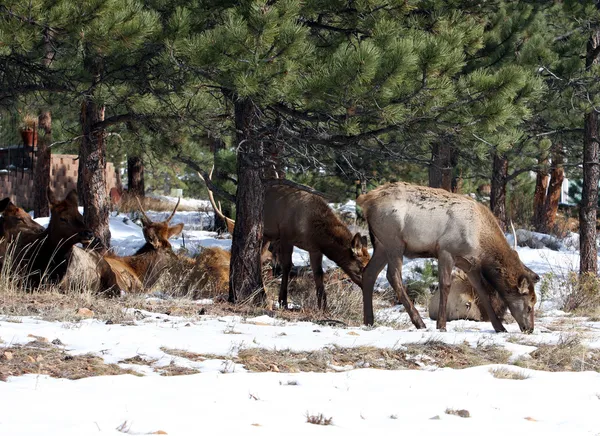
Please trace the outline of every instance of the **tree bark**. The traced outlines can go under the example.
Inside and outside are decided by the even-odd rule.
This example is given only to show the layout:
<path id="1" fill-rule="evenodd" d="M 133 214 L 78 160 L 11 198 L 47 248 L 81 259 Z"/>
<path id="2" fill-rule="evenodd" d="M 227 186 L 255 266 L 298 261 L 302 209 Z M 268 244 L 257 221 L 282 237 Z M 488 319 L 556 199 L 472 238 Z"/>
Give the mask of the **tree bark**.
<path id="1" fill-rule="evenodd" d="M 233 95 L 238 148 L 237 157 L 236 221 L 232 240 L 229 300 L 235 303 L 250 301 L 256 304 L 266 299 L 262 281 L 261 266 L 260 258 L 263 238 L 263 220 L 264 188 L 262 179 L 264 166 L 264 152 L 262 143 L 256 136 L 255 130 L 258 126 L 260 116 L 258 109 L 252 101 L 247 99 L 238 99 Z"/>
<path id="2" fill-rule="evenodd" d="M 36 155 L 36 159 L 33 174 L 34 178 L 33 185 L 33 192 L 34 214 L 34 218 L 47 217 L 50 215 L 49 205 L 47 195 L 47 190 L 50 185 L 51 175 L 51 151 L 49 146 L 52 138 L 51 117 L 50 111 L 44 111 L 39 115 L 38 122 L 38 126 L 44 133 L 38 143 Z"/>
<path id="3" fill-rule="evenodd" d="M 552 150 L 550 180 L 543 217 L 543 227 L 544 231 L 551 231 L 555 228 L 556 218 L 558 211 L 558 207 L 560 200 L 562 186 L 564 179 L 564 170 L 563 166 L 564 160 L 561 144 L 557 144 Z"/>
<path id="4" fill-rule="evenodd" d="M 144 173 L 144 166 L 142 158 L 138 156 L 129 156 L 127 160 L 128 191 L 129 194 L 132 194 L 142 198 L 145 196 Z"/>
<path id="5" fill-rule="evenodd" d="M 97 105 L 91 98 L 87 98 L 83 101 L 81 114 L 82 136 L 79 157 L 79 170 L 81 185 L 82 202 L 84 209 L 84 221 L 89 228 L 102 242 L 106 247 L 110 247 L 109 213 L 110 205 L 106 181 L 106 141 L 104 129 L 94 129 L 94 125 L 104 119 L 104 107 Z"/>
<path id="6" fill-rule="evenodd" d="M 491 182 L 490 207 L 494 215 L 495 215 L 502 230 L 506 231 L 507 226 L 506 205 L 506 189 L 508 173 L 508 160 L 505 155 L 501 155 L 495 152 L 493 158 L 493 172 Z"/>
<path id="7" fill-rule="evenodd" d="M 49 217 L 50 213 L 47 195 L 47 191 L 51 181 L 51 154 L 50 145 L 52 141 L 52 125 L 51 112 L 44 109 L 38 118 L 38 129 L 42 129 L 44 133 L 38 142 L 36 156 L 35 164 L 33 172 L 33 196 L 34 218 Z M 46 68 L 50 67 L 55 55 L 53 41 L 54 33 L 51 29 L 47 28 L 43 30 L 44 52 L 44 57 L 41 64 Z"/>
<path id="8" fill-rule="evenodd" d="M 592 108 L 584 117 L 584 139 L 583 162 L 583 181 L 582 198 L 580 206 L 580 274 L 590 273 L 597 274 L 596 218 L 597 220 L 598 185 L 600 178 L 598 129 L 598 113 Z M 590 69 L 593 65 L 598 63 L 596 50 L 600 43 L 600 31 L 594 31 L 587 44 L 586 63 L 586 69 Z"/>
<path id="9" fill-rule="evenodd" d="M 546 232 L 546 229 L 544 221 L 546 202 L 546 198 L 549 180 L 549 174 L 547 168 L 549 162 L 547 156 L 543 155 L 538 160 L 538 164 L 540 168 L 537 172 L 536 177 L 536 181 L 534 197 L 534 208 L 533 225 L 535 230 L 539 232 Z"/>
<path id="10" fill-rule="evenodd" d="M 429 187 L 441 188 L 451 192 L 452 190 L 453 171 L 452 158 L 452 149 L 449 138 L 443 137 L 432 144 L 432 158 L 429 169 Z"/>

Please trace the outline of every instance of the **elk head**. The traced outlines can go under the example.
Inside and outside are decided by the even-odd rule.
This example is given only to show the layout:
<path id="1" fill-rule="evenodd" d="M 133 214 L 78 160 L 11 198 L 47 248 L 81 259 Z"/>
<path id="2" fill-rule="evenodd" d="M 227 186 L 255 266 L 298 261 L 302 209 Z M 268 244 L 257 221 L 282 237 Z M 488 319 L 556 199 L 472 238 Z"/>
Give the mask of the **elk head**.
<path id="1" fill-rule="evenodd" d="M 30 215 L 21 208 L 16 206 L 8 197 L 0 201 L 0 213 L 2 213 L 2 220 L 0 220 L 0 237 L 11 239 L 22 233 L 38 234 L 44 231 L 44 227 L 34 221 Z"/>
<path id="2" fill-rule="evenodd" d="M 85 223 L 82 215 L 78 209 L 78 197 L 75 190 L 70 191 L 62 202 L 57 200 L 51 188 L 47 189 L 47 196 L 50 204 L 51 216 L 47 230 L 48 234 L 48 241 L 52 244 L 57 245 L 68 240 L 67 245 L 71 246 L 77 243 L 89 244 L 94 239 L 94 235 Z"/>
<path id="3" fill-rule="evenodd" d="M 360 286 L 362 286 L 362 273 L 371 258 L 368 251 L 368 242 L 366 237 L 359 234 L 361 233 L 356 233 L 351 241 L 351 254 L 350 261 L 348 265 L 348 273 L 352 280 Z"/>
<path id="4" fill-rule="evenodd" d="M 508 259 L 505 265 L 488 268 L 483 271 L 484 277 L 498 292 L 501 298 L 506 302 L 511 313 L 517 322 L 522 332 L 531 333 L 534 328 L 534 307 L 537 300 L 534 288 L 535 284 L 539 281 L 539 276 L 521 262 L 517 253 L 515 250 L 509 250 Z"/>
<path id="5" fill-rule="evenodd" d="M 174 226 L 168 226 L 173 217 L 180 203 L 180 197 L 171 215 L 164 222 L 152 222 L 146 214 L 142 205 L 138 197 L 136 195 L 136 199 L 140 208 L 142 215 L 143 232 L 146 242 L 156 249 L 164 248 L 171 249 L 171 245 L 169 239 L 181 233 L 184 226 L 183 222 Z"/>

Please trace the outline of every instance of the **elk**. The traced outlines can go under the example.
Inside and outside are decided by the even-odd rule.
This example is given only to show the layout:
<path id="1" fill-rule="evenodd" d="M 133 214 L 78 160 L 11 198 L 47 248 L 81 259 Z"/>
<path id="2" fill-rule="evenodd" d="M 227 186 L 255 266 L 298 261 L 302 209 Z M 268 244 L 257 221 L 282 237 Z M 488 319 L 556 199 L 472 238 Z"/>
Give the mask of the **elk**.
<path id="1" fill-rule="evenodd" d="M 117 256 L 109 251 L 103 254 L 75 249 L 63 284 L 67 285 L 79 276 L 86 276 L 90 281 L 90 286 L 101 292 L 106 292 L 113 288 L 130 292 L 138 292 L 153 286 L 165 269 L 183 260 L 173 252 L 169 239 L 179 234 L 183 229 L 183 222 L 174 226 L 170 226 L 170 222 L 175 214 L 180 202 L 180 198 L 173 211 L 165 221 L 159 222 L 152 222 L 145 212 L 138 198 L 136 197 L 142 216 L 143 232 L 146 243 L 131 256 Z"/>
<path id="2" fill-rule="evenodd" d="M 489 321 L 489 319 L 484 319 L 485 310 L 479 300 L 474 289 L 471 285 L 466 275 L 460 270 L 452 272 L 452 282 L 448 296 L 446 314 L 447 312 L 447 321 L 458 320 L 463 319 L 477 321 Z M 429 317 L 433 320 L 437 321 L 440 297 L 439 287 L 431 297 L 428 307 Z M 507 307 L 503 304 L 500 310 L 493 308 L 500 321 L 502 321 Z M 494 301 L 500 300 L 492 297 L 492 306 L 494 306 Z M 494 290 L 494 296 L 497 296 Z"/>
<path id="3" fill-rule="evenodd" d="M 50 205 L 51 216 L 48 227 L 44 231 L 37 234 L 31 241 L 32 248 L 22 255 L 22 261 L 26 264 L 29 284 L 34 287 L 39 286 L 43 278 L 53 281 L 58 280 L 65 274 L 66 266 L 72 247 L 77 243 L 88 244 L 94 240 L 94 235 L 84 223 L 83 217 L 78 210 L 78 198 L 75 190 L 70 191 L 62 202 L 57 200 L 52 190 L 48 187 L 47 194 Z"/>
<path id="4" fill-rule="evenodd" d="M 0 218 L 0 268 L 2 267 L 7 251 L 12 248 L 12 252 L 15 256 L 14 262 L 18 265 L 18 259 L 30 248 L 32 243 L 37 239 L 38 235 L 44 232 L 45 228 L 33 220 L 31 216 L 21 208 L 17 206 L 7 197 L 0 201 L 0 212 L 2 215 Z"/>
<path id="5" fill-rule="evenodd" d="M 346 226 L 335 214 L 322 197 L 305 189 L 301 185 L 297 187 L 281 184 L 275 184 L 266 187 L 263 211 L 264 222 L 262 260 L 264 261 L 269 242 L 276 245 L 275 256 L 282 267 L 282 280 L 278 300 L 281 307 L 287 309 L 288 305 L 287 291 L 289 278 L 292 267 L 292 257 L 294 245 L 309 252 L 310 262 L 314 277 L 319 309 L 326 310 L 326 296 L 324 287 L 322 261 L 324 255 L 333 261 L 358 285 L 362 285 L 362 272 L 369 259 L 366 238 L 357 233 L 353 236 Z M 209 197 L 216 213 L 222 214 L 217 208 L 211 193 Z M 233 227 L 234 221 L 225 219 L 227 223 Z"/>
<path id="6" fill-rule="evenodd" d="M 481 301 L 478 297 L 477 293 L 469 281 L 465 273 L 460 270 L 452 272 L 452 283 L 450 287 L 447 304 L 447 321 L 462 319 L 466 319 L 476 321 L 489 321 L 489 318 Z M 497 292 L 489 286 L 486 286 L 494 312 L 500 321 L 503 321 L 508 307 L 506 302 L 500 298 Z M 440 295 L 439 287 L 432 296 L 429 302 L 429 317 L 433 320 L 437 320 Z M 514 226 L 511 221 L 514 244 L 513 250 L 517 250 L 517 238 Z M 533 279 L 535 273 L 526 266 L 524 267 Z"/>
<path id="7" fill-rule="evenodd" d="M 534 327 L 534 305 L 536 301 L 534 285 L 540 278 L 524 266 L 516 252 L 509 245 L 494 216 L 488 208 L 470 198 L 438 189 L 398 182 L 381 186 L 358 197 L 357 202 L 364 210 L 374 250 L 373 255 L 363 274 L 364 324 L 373 324 L 374 319 L 372 301 L 373 288 L 378 275 L 387 263 L 387 278 L 405 307 L 414 325 L 418 328 L 424 328 L 425 324 L 407 295 L 402 283 L 402 272 L 403 256 L 410 258 L 437 258 L 439 265 L 440 300 L 436 327 L 442 331 L 446 330 L 447 302 L 451 284 L 451 275 L 454 265 L 464 271 L 475 290 L 496 332 L 506 331 L 493 309 L 490 297 L 490 289 L 495 290 L 508 307 L 523 332 L 532 332 Z"/>

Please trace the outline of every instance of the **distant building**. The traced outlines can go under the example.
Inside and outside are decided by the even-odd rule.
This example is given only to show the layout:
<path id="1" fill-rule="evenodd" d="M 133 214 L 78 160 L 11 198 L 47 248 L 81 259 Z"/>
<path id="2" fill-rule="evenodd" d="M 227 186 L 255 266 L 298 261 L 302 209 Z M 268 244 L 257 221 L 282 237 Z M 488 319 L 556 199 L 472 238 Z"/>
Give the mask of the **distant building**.
<path id="1" fill-rule="evenodd" d="M 33 208 L 33 181 L 32 172 L 36 162 L 36 157 L 31 147 L 15 146 L 0 148 L 0 199 L 8 197 L 16 204 L 26 209 Z M 67 154 L 52 154 L 51 159 L 51 180 L 50 185 L 58 198 L 64 197 L 71 189 L 77 189 L 78 171 L 78 156 Z M 112 163 L 108 162 L 106 170 L 107 193 L 113 188 L 120 188 L 120 179 Z"/>

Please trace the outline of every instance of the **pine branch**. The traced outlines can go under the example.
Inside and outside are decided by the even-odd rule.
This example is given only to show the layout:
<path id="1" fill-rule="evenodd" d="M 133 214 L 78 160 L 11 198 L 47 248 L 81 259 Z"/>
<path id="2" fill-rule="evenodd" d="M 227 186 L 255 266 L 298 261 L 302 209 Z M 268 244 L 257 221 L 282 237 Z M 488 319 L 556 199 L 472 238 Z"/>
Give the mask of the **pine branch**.
<path id="1" fill-rule="evenodd" d="M 235 203 L 237 198 L 224 190 L 217 186 L 213 184 L 208 172 L 201 167 L 193 160 L 187 157 L 180 154 L 178 154 L 173 158 L 176 160 L 187 165 L 194 170 L 200 173 L 206 184 L 208 189 L 219 196 L 228 201 Z"/>

